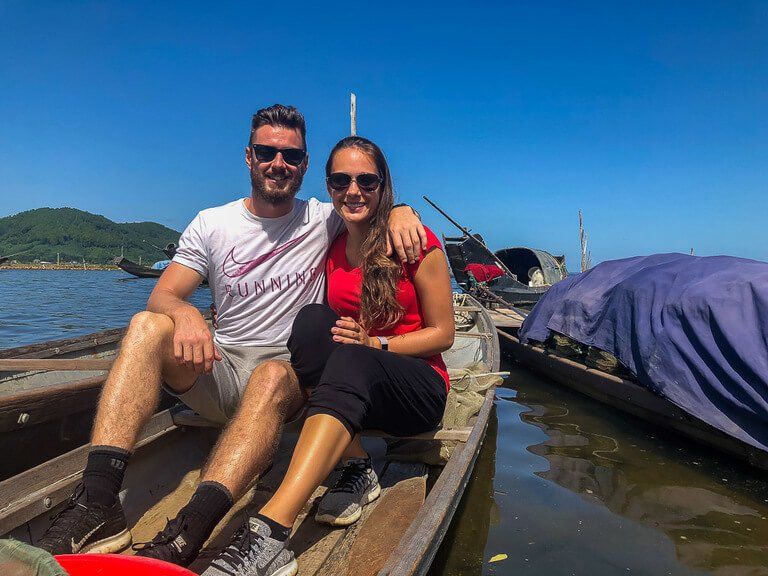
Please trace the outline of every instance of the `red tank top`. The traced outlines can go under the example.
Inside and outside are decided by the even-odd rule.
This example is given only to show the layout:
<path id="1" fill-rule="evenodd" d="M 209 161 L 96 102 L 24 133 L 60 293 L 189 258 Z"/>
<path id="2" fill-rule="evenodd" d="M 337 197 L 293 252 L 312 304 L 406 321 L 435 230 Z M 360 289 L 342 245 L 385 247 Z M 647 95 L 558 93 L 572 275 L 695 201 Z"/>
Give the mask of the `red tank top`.
<path id="1" fill-rule="evenodd" d="M 346 258 L 347 233 L 345 232 L 334 241 L 329 251 L 326 264 L 327 282 L 327 300 L 330 307 L 340 316 L 348 316 L 359 322 L 360 300 L 362 273 L 360 267 L 353 267 Z M 383 331 L 371 330 L 369 336 L 386 336 L 406 334 L 424 328 L 423 317 L 413 279 L 424 256 L 433 248 L 442 249 L 441 243 L 432 231 L 425 227 L 428 241 L 427 251 L 423 252 L 420 261 L 413 264 L 402 264 L 403 271 L 397 287 L 396 297 L 404 310 L 403 316 L 397 324 Z M 446 383 L 446 390 L 450 387 L 448 372 L 440 354 L 424 359 L 439 373 Z"/>

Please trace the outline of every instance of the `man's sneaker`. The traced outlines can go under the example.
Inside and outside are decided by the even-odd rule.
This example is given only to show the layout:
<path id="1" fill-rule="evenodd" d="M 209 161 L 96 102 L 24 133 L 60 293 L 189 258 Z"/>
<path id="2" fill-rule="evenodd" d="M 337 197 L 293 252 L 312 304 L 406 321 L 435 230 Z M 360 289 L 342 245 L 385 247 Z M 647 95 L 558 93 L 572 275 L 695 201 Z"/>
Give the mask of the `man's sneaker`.
<path id="1" fill-rule="evenodd" d="M 362 459 L 357 458 L 349 460 L 343 469 L 342 474 L 332 488 L 328 490 L 321 500 L 315 517 L 316 521 L 336 526 L 349 526 L 358 520 L 362 513 L 362 507 L 379 497 L 381 490 L 377 476 L 371 466 L 370 458 Z"/>
<path id="2" fill-rule="evenodd" d="M 87 501 L 84 492 L 84 488 L 81 483 L 76 488 L 66 507 L 53 517 L 51 525 L 36 545 L 54 555 L 61 554 L 72 554 L 81 552 L 104 553 L 114 553 L 122 551 L 131 544 L 131 535 L 128 529 L 123 509 L 119 501 L 109 508 Z"/>
<path id="3" fill-rule="evenodd" d="M 252 517 L 235 533 L 231 544 L 219 554 L 201 576 L 295 576 L 298 571 L 298 564 L 292 552 L 287 549 L 287 542 L 272 538 L 270 527 L 258 518 Z"/>
<path id="4" fill-rule="evenodd" d="M 134 544 L 132 548 L 136 551 L 136 555 L 160 560 L 185 567 L 192 563 L 197 556 L 205 540 L 201 541 L 199 537 L 190 536 L 187 516 L 180 514 L 172 520 L 168 520 L 165 528 L 160 532 L 149 542 L 139 543 Z"/>

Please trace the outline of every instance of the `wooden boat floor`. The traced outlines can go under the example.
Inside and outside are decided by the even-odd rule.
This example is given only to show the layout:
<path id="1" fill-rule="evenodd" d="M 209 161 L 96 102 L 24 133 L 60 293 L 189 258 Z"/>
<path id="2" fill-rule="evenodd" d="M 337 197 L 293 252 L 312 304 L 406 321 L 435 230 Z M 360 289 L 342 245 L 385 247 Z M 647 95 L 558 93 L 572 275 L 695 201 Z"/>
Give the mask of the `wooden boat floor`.
<path id="1" fill-rule="evenodd" d="M 364 443 L 372 457 L 382 488 L 381 497 L 365 507 L 360 520 L 349 528 L 334 528 L 314 521 L 315 510 L 321 497 L 338 476 L 336 471 L 317 489 L 297 520 L 290 542 L 290 549 L 296 554 L 302 576 L 320 574 L 377 574 L 417 514 L 426 497 L 427 466 L 415 463 L 387 462 L 384 458 L 384 443 L 378 438 L 365 438 Z M 134 542 L 145 542 L 154 537 L 190 498 L 199 480 L 202 464 L 217 435 L 212 429 L 187 429 L 172 432 L 177 436 L 172 451 L 148 445 L 149 450 L 157 449 L 158 454 L 139 460 L 130 469 L 124 502 Z M 255 513 L 273 494 L 286 472 L 297 436 L 290 433 L 284 435 L 271 469 L 251 487 L 215 529 L 204 550 L 189 569 L 201 573 L 220 549 L 227 546 L 233 534 L 244 521 L 248 513 Z M 153 488 L 136 489 L 142 478 L 152 478 Z"/>

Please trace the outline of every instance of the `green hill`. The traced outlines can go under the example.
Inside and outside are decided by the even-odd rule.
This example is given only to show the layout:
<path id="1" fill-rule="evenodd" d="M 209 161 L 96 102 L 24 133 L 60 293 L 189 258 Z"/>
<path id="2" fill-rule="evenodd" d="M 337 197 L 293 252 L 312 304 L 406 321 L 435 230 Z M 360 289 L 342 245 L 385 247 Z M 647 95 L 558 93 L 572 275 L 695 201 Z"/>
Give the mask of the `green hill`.
<path id="1" fill-rule="evenodd" d="M 176 243 L 180 235 L 177 231 L 153 222 L 125 223 L 116 223 L 102 216 L 71 208 L 40 208 L 0 219 L 0 256 L 19 254 L 13 258 L 21 262 L 31 262 L 37 260 L 56 262 L 58 252 L 61 262 L 84 260 L 93 263 L 108 263 L 123 251 L 125 257 L 137 262 L 141 256 L 144 263 L 165 259 L 164 253 L 152 248 L 151 244 L 162 247 L 171 242 Z"/>

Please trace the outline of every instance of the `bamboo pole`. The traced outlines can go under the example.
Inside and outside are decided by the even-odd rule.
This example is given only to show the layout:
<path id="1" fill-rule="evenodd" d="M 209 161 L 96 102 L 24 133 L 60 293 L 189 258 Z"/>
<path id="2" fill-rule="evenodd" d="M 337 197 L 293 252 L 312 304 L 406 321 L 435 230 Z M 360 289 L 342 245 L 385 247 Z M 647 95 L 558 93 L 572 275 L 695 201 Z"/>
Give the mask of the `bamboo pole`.
<path id="1" fill-rule="evenodd" d="M 581 253 L 581 271 L 583 272 L 591 268 L 592 265 L 591 260 L 591 254 L 588 250 L 588 236 L 584 227 L 582 211 L 578 210 L 579 228 L 579 233 Z"/>

